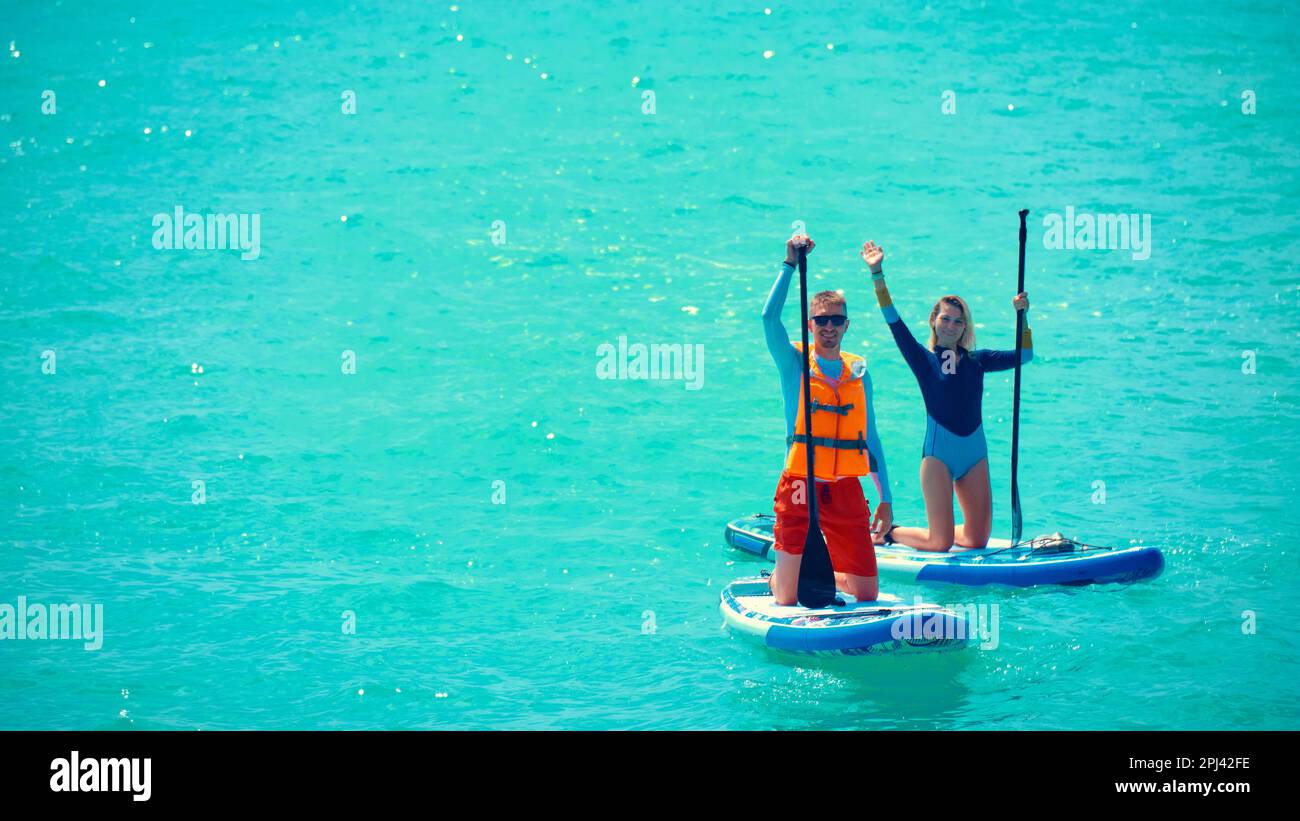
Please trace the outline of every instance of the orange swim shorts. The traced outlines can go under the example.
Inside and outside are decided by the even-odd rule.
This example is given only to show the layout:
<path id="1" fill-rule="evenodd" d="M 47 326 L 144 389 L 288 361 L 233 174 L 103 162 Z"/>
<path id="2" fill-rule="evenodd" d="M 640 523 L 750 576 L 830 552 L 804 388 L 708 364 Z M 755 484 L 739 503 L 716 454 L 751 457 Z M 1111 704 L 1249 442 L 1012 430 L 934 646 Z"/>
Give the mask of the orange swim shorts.
<path id="1" fill-rule="evenodd" d="M 858 478 L 846 477 L 834 482 L 816 482 L 818 518 L 834 571 L 872 578 L 878 574 L 870 528 L 870 509 Z M 775 526 L 774 533 L 776 549 L 794 555 L 802 555 L 809 524 L 804 477 L 783 472 L 774 497 Z"/>

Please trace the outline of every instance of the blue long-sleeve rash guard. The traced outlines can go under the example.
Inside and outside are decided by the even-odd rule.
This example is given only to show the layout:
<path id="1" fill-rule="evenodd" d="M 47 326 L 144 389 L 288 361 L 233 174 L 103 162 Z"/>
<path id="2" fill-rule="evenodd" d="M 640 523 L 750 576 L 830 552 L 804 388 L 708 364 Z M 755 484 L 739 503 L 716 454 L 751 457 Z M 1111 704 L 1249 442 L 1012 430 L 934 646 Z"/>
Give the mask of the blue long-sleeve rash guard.
<path id="1" fill-rule="evenodd" d="M 900 318 L 894 306 L 890 304 L 881 309 L 901 353 L 916 377 L 928 413 L 932 419 L 954 434 L 967 437 L 980 426 L 982 419 L 983 378 L 985 373 L 1007 370 L 1015 367 L 1015 351 L 980 349 L 969 351 L 962 349 L 963 356 L 959 359 L 954 373 L 945 373 L 941 356 L 921 345 Z M 1032 347 L 1026 344 L 1021 353 L 1022 363 L 1028 363 L 1032 358 Z"/>
<path id="2" fill-rule="evenodd" d="M 781 319 L 781 312 L 785 302 L 794 267 L 784 263 L 765 304 L 762 313 L 765 336 L 769 351 L 778 369 L 782 391 L 786 419 L 787 441 L 793 434 L 796 421 L 802 381 L 802 361 L 798 350 L 789 338 Z M 892 500 L 883 448 L 877 432 L 873 402 L 873 387 L 869 373 L 864 372 L 862 379 L 867 413 L 866 445 L 875 462 L 877 473 L 872 474 L 881 502 L 889 504 Z M 817 355 L 818 366 L 830 377 L 839 378 L 842 367 L 840 359 L 828 360 Z"/>

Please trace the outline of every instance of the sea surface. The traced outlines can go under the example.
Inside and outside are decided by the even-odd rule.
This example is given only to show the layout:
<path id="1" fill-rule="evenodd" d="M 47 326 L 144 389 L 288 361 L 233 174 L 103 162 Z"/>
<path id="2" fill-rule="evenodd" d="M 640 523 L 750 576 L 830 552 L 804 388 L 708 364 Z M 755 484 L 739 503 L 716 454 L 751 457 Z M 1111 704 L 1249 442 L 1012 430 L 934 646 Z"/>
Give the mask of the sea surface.
<path id="1" fill-rule="evenodd" d="M 102 647 L 71 640 L 0 640 L 0 729 L 414 728 L 549 729 L 1295 729 L 1299 727 L 1300 275 L 1300 12 L 1288 3 L 539 3 L 3 2 L 0 41 L 0 602 L 101 604 Z M 1168 564 L 1160 579 L 1133 585 L 1021 591 L 920 587 L 884 578 L 882 589 L 906 600 L 998 606 L 999 646 L 932 658 L 790 659 L 723 632 L 717 599 L 725 583 L 768 567 L 725 547 L 725 522 L 769 507 L 785 452 L 781 397 L 758 317 L 793 229 L 814 236 L 809 288 L 842 288 L 852 316 L 845 349 L 867 357 L 899 522 L 920 523 L 921 397 L 876 308 L 858 249 L 866 238 L 882 244 L 894 302 L 919 338 L 936 297 L 957 292 L 971 304 L 981 348 L 1013 346 L 1018 209 L 1030 208 L 1026 277 L 1036 357 L 1023 373 L 1019 480 L 1027 535 L 1059 531 L 1090 543 L 1159 545 Z M 257 217 L 257 249 L 166 248 L 157 226 L 176 211 Z M 621 340 L 703 352 L 698 378 L 603 379 L 601 353 Z M 989 377 L 984 402 L 998 536 L 1009 530 L 1012 381 Z M 1049 221 L 1068 213 L 1149 218 L 1143 248 L 1050 248 Z M 798 336 L 797 283 L 784 316 Z"/>

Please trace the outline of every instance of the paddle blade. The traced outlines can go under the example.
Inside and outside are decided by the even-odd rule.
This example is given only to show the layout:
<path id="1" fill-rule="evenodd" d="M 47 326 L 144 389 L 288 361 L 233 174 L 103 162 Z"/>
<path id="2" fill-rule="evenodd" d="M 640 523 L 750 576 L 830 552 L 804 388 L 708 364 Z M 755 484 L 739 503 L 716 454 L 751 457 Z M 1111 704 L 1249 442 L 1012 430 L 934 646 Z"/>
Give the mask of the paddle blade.
<path id="1" fill-rule="evenodd" d="M 1012 516 L 1012 544 L 1016 545 L 1020 544 L 1023 531 L 1022 518 L 1018 490 L 1018 485 L 1013 479 L 1012 488 L 1013 503 Z"/>
<path id="2" fill-rule="evenodd" d="M 805 540 L 799 575 L 797 591 L 799 605 L 809 608 L 819 608 L 827 606 L 834 600 L 836 591 L 834 573 L 825 539 L 815 518 L 810 523 L 807 536 Z"/>

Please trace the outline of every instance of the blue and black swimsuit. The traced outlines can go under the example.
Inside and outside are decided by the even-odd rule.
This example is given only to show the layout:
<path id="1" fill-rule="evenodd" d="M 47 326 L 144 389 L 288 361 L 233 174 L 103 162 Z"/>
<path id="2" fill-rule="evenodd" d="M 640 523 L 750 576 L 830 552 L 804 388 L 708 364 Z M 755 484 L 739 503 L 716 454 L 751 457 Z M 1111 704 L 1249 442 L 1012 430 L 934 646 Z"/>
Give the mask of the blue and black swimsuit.
<path id="1" fill-rule="evenodd" d="M 922 456 L 934 456 L 947 466 L 954 481 L 960 479 L 988 453 L 982 425 L 983 378 L 985 373 L 1007 370 L 1015 367 L 1015 352 L 984 349 L 967 350 L 958 346 L 956 365 L 944 368 L 945 355 L 954 355 L 947 349 L 930 351 L 917 342 L 891 303 L 882 306 L 882 312 L 899 349 L 917 379 L 927 411 L 927 427 Z M 1025 326 L 1020 360 L 1025 363 L 1032 360 L 1029 329 Z"/>

